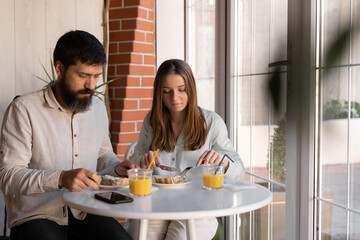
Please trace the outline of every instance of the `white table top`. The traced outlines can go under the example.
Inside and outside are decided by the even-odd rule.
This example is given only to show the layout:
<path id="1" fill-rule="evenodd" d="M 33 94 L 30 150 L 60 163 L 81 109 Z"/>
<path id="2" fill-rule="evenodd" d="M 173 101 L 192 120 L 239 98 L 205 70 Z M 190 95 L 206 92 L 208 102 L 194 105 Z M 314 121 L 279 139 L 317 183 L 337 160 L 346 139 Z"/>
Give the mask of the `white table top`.
<path id="1" fill-rule="evenodd" d="M 153 186 L 153 190 L 150 196 L 139 198 L 134 198 L 134 202 L 119 204 L 110 204 L 94 199 L 94 194 L 98 192 L 113 191 L 128 194 L 128 188 L 116 190 L 102 190 L 96 191 L 86 190 L 83 192 L 65 192 L 63 195 L 63 201 L 70 207 L 89 213 L 106 216 L 136 219 L 188 219 L 225 216 L 247 212 L 260 208 L 270 203 L 272 199 L 272 194 L 268 189 L 256 184 L 238 180 L 224 179 L 225 184 L 223 189 L 215 190 L 206 190 L 202 188 L 202 177 L 192 177 L 192 183 L 188 184 L 181 188 L 171 189 L 158 188 Z"/>

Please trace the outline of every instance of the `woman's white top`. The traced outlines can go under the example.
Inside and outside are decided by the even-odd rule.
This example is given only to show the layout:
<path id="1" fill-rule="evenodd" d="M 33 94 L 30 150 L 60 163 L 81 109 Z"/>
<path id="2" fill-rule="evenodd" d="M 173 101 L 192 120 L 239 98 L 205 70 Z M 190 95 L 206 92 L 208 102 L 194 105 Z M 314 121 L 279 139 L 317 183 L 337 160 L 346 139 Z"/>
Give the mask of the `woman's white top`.
<path id="1" fill-rule="evenodd" d="M 195 166 L 200 156 L 207 150 L 213 150 L 222 156 L 226 153 L 234 162 L 229 161 L 230 164 L 225 176 L 231 178 L 242 178 L 244 171 L 244 166 L 239 154 L 235 151 L 232 143 L 228 137 L 228 132 L 225 124 L 222 118 L 214 112 L 202 109 L 207 125 L 207 138 L 205 144 L 200 149 L 192 151 L 185 149 L 183 140 L 184 134 L 182 130 L 178 138 L 173 152 L 159 151 L 160 161 L 162 165 L 170 166 L 176 168 L 179 172 L 171 172 L 165 171 L 159 168 L 154 169 L 153 175 L 173 175 L 177 174 L 187 167 L 190 166 L 196 167 Z M 137 145 L 130 159 L 134 161 L 140 166 L 140 160 L 143 155 L 148 152 L 148 148 L 153 138 L 153 130 L 149 123 L 150 111 L 144 119 Z M 187 175 L 189 176 L 194 175 L 198 175 L 202 169 L 198 167 L 190 170 Z"/>

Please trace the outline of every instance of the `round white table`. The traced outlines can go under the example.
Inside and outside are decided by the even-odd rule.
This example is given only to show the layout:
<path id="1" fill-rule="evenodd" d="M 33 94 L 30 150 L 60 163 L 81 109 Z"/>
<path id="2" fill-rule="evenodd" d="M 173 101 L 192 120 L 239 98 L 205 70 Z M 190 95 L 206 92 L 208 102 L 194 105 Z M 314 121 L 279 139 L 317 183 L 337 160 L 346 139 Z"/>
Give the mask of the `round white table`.
<path id="1" fill-rule="evenodd" d="M 187 184 L 180 188 L 169 189 L 154 187 L 150 196 L 139 198 L 134 198 L 134 202 L 121 204 L 110 204 L 94 199 L 94 194 L 98 192 L 111 191 L 128 194 L 128 188 L 115 190 L 102 190 L 96 191 L 86 190 L 82 192 L 65 192 L 63 195 L 63 202 L 70 207 L 89 213 L 106 216 L 136 219 L 140 219 L 139 239 L 146 239 L 148 223 L 148 220 L 157 219 L 167 220 L 186 219 L 189 239 L 195 239 L 195 226 L 194 219 L 212 217 L 227 216 L 252 211 L 260 208 L 270 203 L 272 199 L 272 193 L 267 189 L 257 184 L 246 182 L 240 180 L 224 179 L 224 188 L 217 190 L 206 190 L 202 188 L 202 177 L 192 177 L 191 183 Z"/>

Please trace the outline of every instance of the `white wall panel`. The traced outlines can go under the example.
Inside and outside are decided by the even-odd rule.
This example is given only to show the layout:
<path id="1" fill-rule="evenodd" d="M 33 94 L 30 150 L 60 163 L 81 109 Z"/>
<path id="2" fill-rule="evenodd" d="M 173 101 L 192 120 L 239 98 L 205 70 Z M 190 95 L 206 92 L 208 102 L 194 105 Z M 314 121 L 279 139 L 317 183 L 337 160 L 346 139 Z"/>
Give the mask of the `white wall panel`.
<path id="1" fill-rule="evenodd" d="M 88 0 L 76 0 L 75 8 L 76 26 L 77 29 L 92 32 L 101 42 L 103 38 L 103 32 L 99 31 L 99 28 L 102 28 L 103 18 L 103 11 L 102 13 L 101 11 L 99 15 L 99 9 L 103 9 L 104 5 L 103 1 L 93 1 L 95 2 L 91 4 L 90 5 Z"/>
<path id="2" fill-rule="evenodd" d="M 45 29 L 45 0 L 15 0 L 15 50 L 15 83 L 16 87 L 15 91 L 16 95 L 22 95 L 40 88 L 44 85 L 42 82 L 32 76 L 41 74 L 41 63 L 45 61 L 45 51 L 44 47 L 45 43 L 44 33 Z"/>
<path id="3" fill-rule="evenodd" d="M 102 24 L 103 8 L 103 0 L 75 0 L 0 0 L 0 99 L 0 125 L 2 122 L 3 116 L 8 105 L 16 95 L 22 95 L 40 89 L 45 84 L 34 76 L 46 77 L 41 65 L 43 65 L 51 72 L 50 63 L 55 45 L 59 37 L 69 30 L 80 29 L 88 31 L 93 34 L 102 42 L 103 40 L 103 28 Z M 4 205 L 2 197 L 0 193 L 0 229 L 3 229 L 3 215 Z"/>
<path id="4" fill-rule="evenodd" d="M 176 58 L 180 59 L 185 60 L 185 30 L 184 21 L 185 14 L 184 1 L 174 0 L 157 0 L 156 3 L 156 58 L 157 68 L 164 61 L 171 58 Z"/>
<path id="5" fill-rule="evenodd" d="M 0 3 L 0 33 L 1 31 L 0 40 L 0 104 L 0 125 L 2 122 L 3 116 L 6 109 L 11 100 L 15 94 L 15 50 L 14 21 L 14 0 L 2 0 Z"/>

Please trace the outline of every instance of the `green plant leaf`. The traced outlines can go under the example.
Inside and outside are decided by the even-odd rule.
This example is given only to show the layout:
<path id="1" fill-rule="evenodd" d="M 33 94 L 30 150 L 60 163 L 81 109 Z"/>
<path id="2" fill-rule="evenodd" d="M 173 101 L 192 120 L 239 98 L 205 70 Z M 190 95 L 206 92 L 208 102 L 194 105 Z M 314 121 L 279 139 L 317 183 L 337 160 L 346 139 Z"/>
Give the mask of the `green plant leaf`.
<path id="1" fill-rule="evenodd" d="M 340 35 L 330 46 L 327 52 L 326 58 L 325 61 L 325 66 L 332 66 L 334 63 L 341 55 L 345 50 L 346 46 L 348 46 L 351 34 L 351 30 L 350 28 L 346 28 Z"/>
<path id="2" fill-rule="evenodd" d="M 41 64 L 41 65 L 43 69 L 50 81 L 52 81 L 52 79 L 48 72 L 47 71 L 43 64 Z"/>
<path id="3" fill-rule="evenodd" d="M 52 79 L 55 80 L 56 80 L 55 69 L 54 65 L 52 60 L 50 58 L 51 67 L 52 75 Z"/>
<path id="4" fill-rule="evenodd" d="M 95 90 L 105 85 L 120 79 L 121 78 L 115 78 L 110 80 L 109 80 L 95 87 Z"/>
<path id="5" fill-rule="evenodd" d="M 50 83 L 49 82 L 42 78 L 38 76 L 34 75 L 33 76 L 46 83 Z"/>

